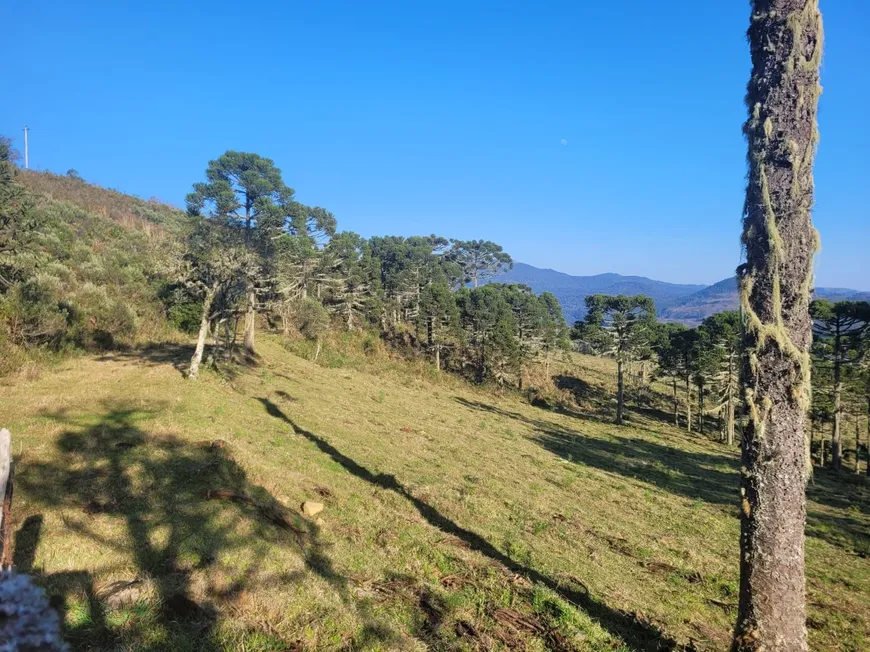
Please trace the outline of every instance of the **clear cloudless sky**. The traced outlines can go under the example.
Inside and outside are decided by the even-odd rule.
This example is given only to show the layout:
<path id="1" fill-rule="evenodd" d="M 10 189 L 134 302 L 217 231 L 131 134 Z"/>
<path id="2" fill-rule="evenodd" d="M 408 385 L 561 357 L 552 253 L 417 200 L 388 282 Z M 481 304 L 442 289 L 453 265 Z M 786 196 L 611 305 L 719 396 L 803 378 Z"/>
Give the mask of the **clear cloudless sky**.
<path id="1" fill-rule="evenodd" d="M 246 3 L 214 0 L 0 2 L 6 56 L 0 83 L 0 130 L 22 147 L 22 126 L 31 127 L 31 167 L 63 173 L 73 167 L 88 181 L 180 205 L 209 162 L 229 148 L 273 157 L 301 201 L 330 208 L 341 227 L 364 235 L 437 233 L 448 237 L 492 239 L 520 261 L 580 275 L 614 271 L 676 282 L 711 283 L 730 275 L 741 258 L 739 240 L 746 148 L 741 133 L 749 58 L 744 35 L 750 10 L 746 0 L 649 0 L 538 2 L 359 2 L 264 0 Z M 870 289 L 870 1 L 822 0 L 826 31 L 815 219 L 824 243 L 816 267 L 818 285 Z"/>

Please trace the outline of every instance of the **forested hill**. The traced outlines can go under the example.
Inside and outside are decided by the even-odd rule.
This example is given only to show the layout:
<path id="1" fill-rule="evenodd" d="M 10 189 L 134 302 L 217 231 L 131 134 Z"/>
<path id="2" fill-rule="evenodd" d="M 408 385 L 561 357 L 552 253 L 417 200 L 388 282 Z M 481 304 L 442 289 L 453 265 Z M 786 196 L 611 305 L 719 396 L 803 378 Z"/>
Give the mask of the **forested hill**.
<path id="1" fill-rule="evenodd" d="M 701 323 L 705 318 L 717 313 L 730 310 L 736 310 L 740 307 L 736 277 L 730 277 L 685 297 L 670 305 L 659 309 L 659 317 L 664 320 L 678 322 L 693 326 Z M 860 292 L 856 290 L 844 288 L 831 288 L 819 287 L 814 290 L 814 297 L 834 301 L 863 301 L 870 300 L 870 292 Z"/>
<path id="2" fill-rule="evenodd" d="M 496 282 L 528 284 L 535 292 L 551 291 L 561 303 L 566 320 L 570 323 L 583 318 L 585 314 L 584 297 L 593 294 L 615 295 L 620 294 L 631 295 L 644 294 L 654 299 L 659 318 L 663 320 L 683 323 L 690 326 L 697 326 L 707 317 L 720 312 L 738 309 L 739 305 L 736 276 L 728 278 L 709 286 L 667 283 L 644 277 L 607 273 L 590 276 L 574 276 L 550 269 L 543 269 L 522 263 L 515 263 L 512 269 L 494 278 Z M 870 293 L 846 288 L 820 288 L 815 289 L 814 296 L 835 301 L 846 300 L 855 301 L 870 300 Z"/>
<path id="3" fill-rule="evenodd" d="M 590 276 L 574 276 L 549 269 L 543 269 L 522 263 L 515 263 L 512 269 L 494 278 L 495 282 L 520 283 L 530 286 L 535 292 L 548 291 L 555 295 L 561 303 L 565 316 L 569 323 L 575 320 L 582 319 L 585 313 L 584 297 L 594 294 L 616 295 L 620 294 L 631 295 L 644 294 L 653 298 L 658 309 L 662 310 L 699 291 L 705 289 L 705 285 L 674 284 L 637 276 L 625 276 L 615 273 L 607 273 Z"/>

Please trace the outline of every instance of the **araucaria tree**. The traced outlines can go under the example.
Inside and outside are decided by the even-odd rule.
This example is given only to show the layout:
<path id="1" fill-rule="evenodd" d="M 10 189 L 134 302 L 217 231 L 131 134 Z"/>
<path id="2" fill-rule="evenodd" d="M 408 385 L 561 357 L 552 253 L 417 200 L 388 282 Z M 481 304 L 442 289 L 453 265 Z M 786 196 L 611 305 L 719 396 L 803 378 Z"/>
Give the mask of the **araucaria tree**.
<path id="1" fill-rule="evenodd" d="M 683 354 L 681 342 L 689 330 L 684 325 L 675 323 L 659 323 L 654 336 L 653 348 L 657 358 L 659 375 L 670 378 L 672 389 L 673 414 L 675 427 L 679 427 L 679 408 L 678 381 L 684 377 L 683 370 Z"/>
<path id="2" fill-rule="evenodd" d="M 866 356 L 865 338 L 870 330 L 870 305 L 866 302 L 854 302 L 844 301 L 833 303 L 826 300 L 815 300 L 810 305 L 810 311 L 813 318 L 813 331 L 816 342 L 814 349 L 817 360 L 830 366 L 832 373 L 833 423 L 832 442 L 832 466 L 836 471 L 841 468 L 843 451 L 842 438 L 844 369 L 859 364 Z"/>
<path id="3" fill-rule="evenodd" d="M 287 223 L 296 224 L 303 230 L 310 215 L 293 201 L 293 190 L 284 184 L 281 173 L 272 160 L 253 153 L 228 151 L 219 158 L 210 162 L 206 171 L 207 182 L 194 184 L 193 192 L 187 195 L 188 212 L 198 217 L 208 210 L 207 216 L 228 226 L 242 229 L 245 247 L 259 254 L 271 247 L 271 237 Z M 260 274 L 253 273 L 246 279 L 245 320 L 244 344 L 249 353 L 254 353 L 255 337 L 255 318 L 258 305 L 257 288 L 263 269 Z"/>
<path id="4" fill-rule="evenodd" d="M 644 295 L 626 296 L 591 295 L 586 297 L 585 302 L 587 310 L 585 321 L 575 327 L 575 336 L 585 339 L 601 352 L 616 358 L 618 379 L 617 390 L 617 408 L 616 423 L 621 425 L 624 421 L 624 375 L 625 365 L 649 348 L 655 323 L 655 308 L 653 299 Z"/>
<path id="5" fill-rule="evenodd" d="M 458 340 L 459 315 L 455 299 L 446 283 L 432 283 L 422 291 L 418 321 L 419 326 L 428 349 L 434 353 L 435 366 L 437 370 L 441 370 L 442 351 Z"/>
<path id="6" fill-rule="evenodd" d="M 501 246 L 493 242 L 481 240 L 464 241 L 453 239 L 447 257 L 458 266 L 462 276 L 461 280 L 463 284 L 471 284 L 475 288 L 479 287 L 480 282 L 488 280 L 501 272 L 512 268 L 513 264 L 511 256 L 505 252 Z"/>
<path id="7" fill-rule="evenodd" d="M 818 247 L 818 236 L 810 221 L 813 198 L 813 163 L 818 137 L 816 117 L 820 91 L 819 70 L 822 52 L 822 22 L 817 0 L 752 0 L 751 22 L 748 33 L 753 68 L 746 95 L 749 116 L 744 129 L 748 142 L 748 177 L 742 236 L 747 262 L 738 269 L 742 312 L 745 320 L 743 374 L 749 418 L 742 445 L 740 596 L 733 651 L 800 652 L 808 649 L 805 612 L 804 532 L 806 515 L 805 488 L 808 470 L 805 429 L 810 400 L 810 350 L 812 325 L 809 310 L 813 255 Z"/>
<path id="8" fill-rule="evenodd" d="M 706 335 L 702 339 L 707 342 L 709 347 L 713 378 L 717 387 L 716 399 L 717 403 L 711 410 L 724 418 L 724 439 L 728 446 L 733 445 L 735 433 L 735 410 L 739 396 L 739 363 L 741 334 L 742 330 L 739 312 L 729 311 L 716 314 L 705 319 L 701 327 Z"/>

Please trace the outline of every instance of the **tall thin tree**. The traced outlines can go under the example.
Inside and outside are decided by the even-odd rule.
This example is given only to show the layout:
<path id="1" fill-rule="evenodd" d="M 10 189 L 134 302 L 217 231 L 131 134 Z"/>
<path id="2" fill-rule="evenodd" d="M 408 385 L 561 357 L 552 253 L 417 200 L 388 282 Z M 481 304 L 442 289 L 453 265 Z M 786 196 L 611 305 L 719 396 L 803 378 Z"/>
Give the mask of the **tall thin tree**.
<path id="1" fill-rule="evenodd" d="M 625 385 L 624 372 L 627 363 L 635 359 L 648 348 L 655 333 L 655 307 L 653 299 L 644 295 L 627 296 L 623 295 L 612 296 L 597 294 L 586 296 L 585 301 L 587 312 L 584 322 L 576 324 L 572 336 L 576 339 L 584 339 L 593 345 L 601 354 L 613 356 L 617 362 L 617 402 L 616 423 L 621 426 L 624 422 Z"/>
<path id="2" fill-rule="evenodd" d="M 744 129 L 748 142 L 748 178 L 743 225 L 746 263 L 739 268 L 741 304 L 745 325 L 743 371 L 749 418 L 742 449 L 740 595 L 733 651 L 800 652 L 808 649 L 805 604 L 804 537 L 806 515 L 805 486 L 808 472 L 805 425 L 810 399 L 810 348 L 812 332 L 809 309 L 813 256 L 818 247 L 818 235 L 811 223 L 813 196 L 813 164 L 818 138 L 816 117 L 820 92 L 819 73 L 822 51 L 822 21 L 817 0 L 753 0 L 748 37 L 753 65 L 746 96 L 749 116 Z"/>

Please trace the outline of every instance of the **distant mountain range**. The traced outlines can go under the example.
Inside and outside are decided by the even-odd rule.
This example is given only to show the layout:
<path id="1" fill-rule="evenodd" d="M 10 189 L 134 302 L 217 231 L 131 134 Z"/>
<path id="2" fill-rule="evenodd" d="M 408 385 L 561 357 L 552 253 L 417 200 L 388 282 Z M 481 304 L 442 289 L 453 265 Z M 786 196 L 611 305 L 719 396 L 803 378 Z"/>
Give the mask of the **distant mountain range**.
<path id="1" fill-rule="evenodd" d="M 709 316 L 722 311 L 739 309 L 738 281 L 736 277 L 730 277 L 693 294 L 683 298 L 677 302 L 659 310 L 659 316 L 661 320 L 678 322 L 693 326 L 699 323 Z M 833 301 L 870 301 L 870 292 L 861 292 L 853 289 L 816 287 L 813 293 L 813 297 L 827 299 Z"/>
<path id="2" fill-rule="evenodd" d="M 739 305 L 736 276 L 729 278 L 712 285 L 674 284 L 637 276 L 624 276 L 613 272 L 591 276 L 574 276 L 549 269 L 543 269 L 522 263 L 515 263 L 512 269 L 494 278 L 494 282 L 527 284 L 537 293 L 549 291 L 560 300 L 568 324 L 585 317 L 585 297 L 592 294 L 625 295 L 646 294 L 654 299 L 660 319 L 695 326 L 707 317 L 718 312 L 737 309 Z M 870 300 L 870 293 L 842 288 L 817 288 L 814 296 L 837 300 Z"/>

